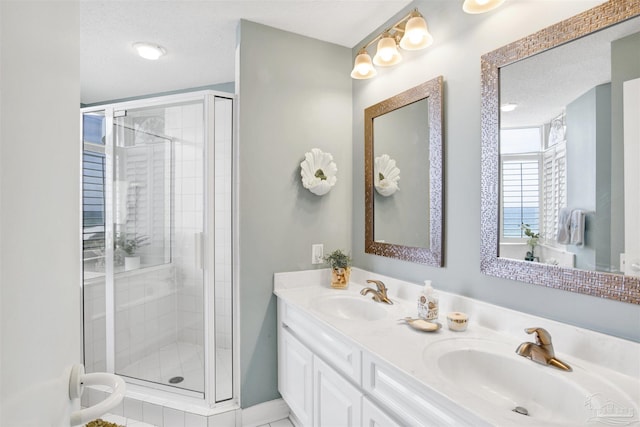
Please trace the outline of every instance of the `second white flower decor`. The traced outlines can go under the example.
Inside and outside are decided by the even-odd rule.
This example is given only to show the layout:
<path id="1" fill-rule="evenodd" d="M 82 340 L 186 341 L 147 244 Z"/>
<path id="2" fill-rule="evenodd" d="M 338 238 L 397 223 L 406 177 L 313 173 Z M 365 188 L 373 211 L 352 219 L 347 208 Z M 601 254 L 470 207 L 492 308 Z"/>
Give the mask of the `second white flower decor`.
<path id="1" fill-rule="evenodd" d="M 318 148 L 314 148 L 309 152 L 305 153 L 305 160 L 300 164 L 301 170 L 302 183 L 304 187 L 316 195 L 321 196 L 330 191 L 337 181 L 336 175 L 337 171 L 337 167 L 333 160 L 331 153 L 325 153 Z"/>
<path id="2" fill-rule="evenodd" d="M 396 166 L 396 161 L 392 159 L 386 154 L 384 154 L 374 159 L 374 186 L 377 192 L 383 196 L 387 197 L 393 194 L 399 189 L 398 182 L 400 178 L 400 170 Z"/>

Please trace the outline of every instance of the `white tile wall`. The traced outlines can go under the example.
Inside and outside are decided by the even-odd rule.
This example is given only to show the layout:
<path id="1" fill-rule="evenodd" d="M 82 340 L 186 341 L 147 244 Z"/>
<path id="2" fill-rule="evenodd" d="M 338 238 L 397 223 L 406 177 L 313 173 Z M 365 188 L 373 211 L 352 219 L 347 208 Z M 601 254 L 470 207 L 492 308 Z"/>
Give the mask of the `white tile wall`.
<path id="1" fill-rule="evenodd" d="M 177 294 L 174 276 L 174 267 L 170 264 L 146 269 L 130 271 L 116 274 L 115 291 L 116 308 L 115 313 L 115 323 L 116 333 L 115 337 L 116 373 L 146 356 L 157 353 L 159 349 L 177 340 L 178 335 L 177 326 Z"/>
<path id="2" fill-rule="evenodd" d="M 154 425 L 159 426 L 163 426 L 163 408 L 162 406 L 146 402 L 143 402 L 143 416 L 142 421 Z"/>
<path id="3" fill-rule="evenodd" d="M 232 337 L 231 311 L 232 303 L 232 278 L 231 274 L 232 258 L 232 245 L 231 224 L 232 200 L 231 196 L 232 188 L 231 182 L 232 176 L 232 140 L 233 130 L 230 124 L 232 116 L 232 103 L 224 100 L 215 102 L 215 225 L 215 271 L 214 275 L 216 302 L 215 330 L 217 346 L 227 349 L 231 349 Z"/>
<path id="4" fill-rule="evenodd" d="M 204 193 L 204 108 L 202 104 L 194 104 L 171 107 L 167 111 L 168 133 L 175 137 L 174 152 L 175 201 L 174 210 L 174 237 L 175 241 L 173 255 L 178 281 L 177 299 L 178 303 L 178 315 L 177 319 L 178 337 L 180 341 L 202 346 L 204 345 L 204 295 L 203 272 L 195 267 L 195 244 L 196 234 L 202 232 L 204 227 L 203 205 Z"/>
<path id="5" fill-rule="evenodd" d="M 86 280 L 84 286 L 84 338 L 85 368 L 86 372 L 97 372 L 106 370 L 106 330 L 105 307 L 105 281 L 104 276 L 92 279 Z"/>

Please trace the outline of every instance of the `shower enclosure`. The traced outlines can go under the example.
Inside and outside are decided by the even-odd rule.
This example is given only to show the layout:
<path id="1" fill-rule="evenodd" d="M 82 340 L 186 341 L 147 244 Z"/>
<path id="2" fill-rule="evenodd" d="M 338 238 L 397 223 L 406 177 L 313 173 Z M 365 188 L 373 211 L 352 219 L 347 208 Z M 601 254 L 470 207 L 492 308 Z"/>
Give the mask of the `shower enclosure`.
<path id="1" fill-rule="evenodd" d="M 209 406 L 234 399 L 233 362 L 232 244 L 231 225 L 231 160 L 233 128 L 233 96 L 204 90 L 200 92 L 84 108 L 81 112 L 83 125 L 83 238 L 84 352 L 86 370 L 112 372 L 123 377 L 130 383 L 201 399 Z"/>

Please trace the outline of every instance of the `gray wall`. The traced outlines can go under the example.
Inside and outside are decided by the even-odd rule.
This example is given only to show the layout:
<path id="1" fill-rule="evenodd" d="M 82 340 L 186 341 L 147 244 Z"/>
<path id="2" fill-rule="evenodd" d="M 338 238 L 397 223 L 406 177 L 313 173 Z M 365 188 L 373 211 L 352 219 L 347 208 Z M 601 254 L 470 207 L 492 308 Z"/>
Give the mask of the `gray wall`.
<path id="1" fill-rule="evenodd" d="M 612 72 L 611 78 L 612 104 L 612 195 L 611 199 L 612 207 L 612 240 L 611 245 L 612 257 L 617 257 L 617 263 L 619 266 L 619 254 L 625 252 L 624 241 L 624 172 L 623 107 L 623 85 L 625 81 L 640 78 L 640 51 L 637 47 L 640 43 L 640 32 L 613 42 L 611 48 Z"/>
<path id="2" fill-rule="evenodd" d="M 585 228 L 585 242 L 583 246 L 570 245 L 567 250 L 576 254 L 576 267 L 580 269 L 610 271 L 615 260 L 611 258 L 611 115 L 611 84 L 607 83 L 593 88 L 566 106 L 567 140 L 567 204 L 569 208 L 586 210 Z"/>
<path id="3" fill-rule="evenodd" d="M 323 242 L 325 253 L 338 248 L 349 251 L 351 242 L 352 194 L 351 119 L 351 53 L 348 49 L 242 20 L 239 30 L 239 62 L 237 84 L 239 96 L 239 162 L 237 171 L 239 215 L 239 266 L 241 394 L 242 406 L 247 407 L 279 397 L 277 388 L 276 304 L 272 293 L 274 272 L 327 267 L 311 265 L 311 244 Z M 315 147 L 332 154 L 338 168 L 336 185 L 330 192 L 320 198 L 301 186 L 299 165 L 307 151 Z"/>
<path id="4" fill-rule="evenodd" d="M 435 287 L 524 312 L 639 341 L 640 306 L 624 303 L 487 276 L 480 273 L 480 149 L 481 145 L 480 116 L 481 101 L 480 62 L 481 55 L 582 11 L 602 2 L 578 1 L 554 2 L 510 1 L 491 13 L 480 15 L 466 15 L 461 10 L 461 1 L 414 1 L 406 10 L 417 7 L 426 18 L 436 42 L 425 51 L 405 52 L 402 64 L 386 69 L 378 68 L 378 75 L 373 80 L 353 81 L 353 154 L 354 162 L 353 193 L 353 253 L 358 267 L 418 283 L 432 278 Z M 364 253 L 364 217 L 363 108 L 439 75 L 444 75 L 445 149 L 445 230 L 445 268 L 434 268 Z M 352 52 L 352 58 L 356 55 L 359 44 Z"/>

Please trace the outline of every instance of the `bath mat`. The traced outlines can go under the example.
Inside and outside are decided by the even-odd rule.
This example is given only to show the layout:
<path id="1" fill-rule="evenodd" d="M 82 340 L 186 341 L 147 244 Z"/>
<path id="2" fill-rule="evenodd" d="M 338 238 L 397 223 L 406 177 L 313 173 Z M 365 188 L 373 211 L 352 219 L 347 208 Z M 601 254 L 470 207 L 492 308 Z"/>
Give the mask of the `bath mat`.
<path id="1" fill-rule="evenodd" d="M 96 419 L 86 424 L 86 427 L 125 427 L 114 423 L 105 421 L 101 419 Z"/>

